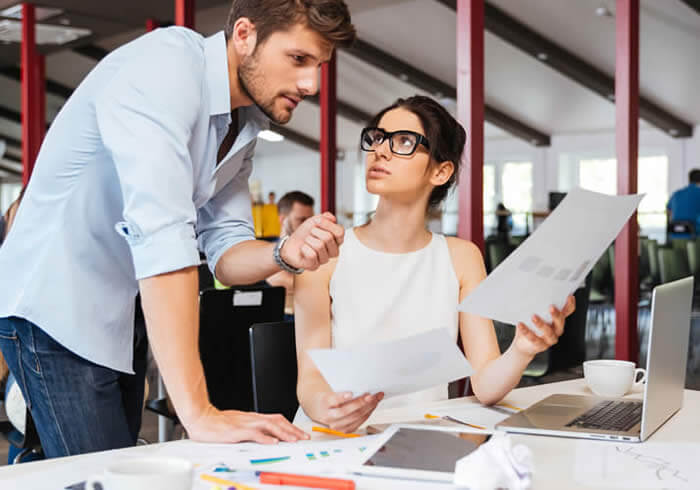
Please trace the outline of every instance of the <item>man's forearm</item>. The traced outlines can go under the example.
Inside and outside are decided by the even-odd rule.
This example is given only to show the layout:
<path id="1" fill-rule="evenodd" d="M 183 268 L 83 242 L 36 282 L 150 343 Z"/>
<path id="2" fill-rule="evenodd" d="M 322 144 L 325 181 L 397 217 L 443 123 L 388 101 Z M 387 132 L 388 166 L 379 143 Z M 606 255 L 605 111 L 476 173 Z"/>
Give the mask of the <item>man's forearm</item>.
<path id="1" fill-rule="evenodd" d="M 218 281 L 228 286 L 250 284 L 263 280 L 281 270 L 275 262 L 273 256 L 274 243 L 257 240 L 249 240 L 233 246 L 223 254 L 216 265 L 216 277 Z"/>
<path id="2" fill-rule="evenodd" d="M 199 320 L 198 315 L 198 274 L 196 266 L 140 280 L 142 303 L 150 345 L 178 416 L 185 426 L 199 416 L 210 405 L 198 347 Z"/>

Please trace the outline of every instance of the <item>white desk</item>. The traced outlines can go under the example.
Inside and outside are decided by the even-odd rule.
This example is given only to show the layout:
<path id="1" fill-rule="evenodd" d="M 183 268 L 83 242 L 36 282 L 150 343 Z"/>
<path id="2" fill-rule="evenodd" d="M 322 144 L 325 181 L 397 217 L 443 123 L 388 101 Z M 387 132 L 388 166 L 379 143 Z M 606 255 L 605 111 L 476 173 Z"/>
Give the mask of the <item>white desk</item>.
<path id="1" fill-rule="evenodd" d="M 196 443 L 189 441 L 175 441 L 165 443 L 24 464 L 0 468 L 0 487 L 4 490 L 16 489 L 47 490 L 60 490 L 63 485 L 83 480 L 91 474 L 98 472 L 112 460 L 126 456 L 139 457 L 151 455 L 167 456 L 169 452 L 181 457 L 190 452 L 195 459 L 197 454 Z M 523 443 L 532 449 L 535 459 L 535 474 L 534 489 L 590 488 L 576 483 L 573 478 L 574 462 L 574 444 L 578 444 L 580 440 L 563 438 L 518 435 L 514 437 L 517 442 Z M 683 408 L 651 437 L 650 442 L 700 442 L 700 391 L 686 390 Z M 504 401 L 516 406 L 526 407 L 546 396 L 555 393 L 571 393 L 590 394 L 582 379 L 518 389 L 514 390 Z M 420 419 L 426 412 L 466 403 L 473 403 L 473 398 L 462 398 L 435 403 L 428 406 L 417 406 L 377 411 L 368 422 L 373 423 L 400 422 Z M 451 488 L 432 483 L 422 484 L 382 479 L 358 478 L 358 489 L 374 489 Z M 324 439 L 330 436 L 310 432 L 316 439 Z M 605 444 L 597 441 L 590 441 L 591 444 Z M 640 392 L 629 396 L 639 398 Z M 280 489 L 289 487 L 264 487 Z M 310 425 L 303 429 L 310 431 Z"/>

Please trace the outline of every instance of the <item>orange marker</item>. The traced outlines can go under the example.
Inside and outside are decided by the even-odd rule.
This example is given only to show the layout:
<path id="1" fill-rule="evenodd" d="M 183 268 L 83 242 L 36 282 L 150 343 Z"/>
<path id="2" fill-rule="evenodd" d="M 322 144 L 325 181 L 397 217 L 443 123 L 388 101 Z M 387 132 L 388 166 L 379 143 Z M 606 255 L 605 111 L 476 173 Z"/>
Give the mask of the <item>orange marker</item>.
<path id="1" fill-rule="evenodd" d="M 311 431 L 324 433 L 333 435 L 341 437 L 351 438 L 356 437 L 361 437 L 361 434 L 347 433 L 342 432 L 333 430 L 328 428 L 313 426 Z"/>
<path id="2" fill-rule="evenodd" d="M 260 475 L 260 483 L 267 484 L 296 486 L 301 487 L 316 488 L 334 490 L 355 490 L 355 481 L 349 480 L 302 475 L 279 473 L 272 473 L 262 472 Z"/>

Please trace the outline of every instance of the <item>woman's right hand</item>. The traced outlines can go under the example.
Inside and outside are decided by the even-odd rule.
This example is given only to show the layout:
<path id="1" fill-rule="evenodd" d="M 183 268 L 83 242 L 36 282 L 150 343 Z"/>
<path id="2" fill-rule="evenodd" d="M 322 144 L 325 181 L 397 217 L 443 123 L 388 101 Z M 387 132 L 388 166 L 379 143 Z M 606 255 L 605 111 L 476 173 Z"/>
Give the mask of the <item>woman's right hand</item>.
<path id="1" fill-rule="evenodd" d="M 314 402 L 314 412 L 318 421 L 328 426 L 330 429 L 348 433 L 353 432 L 364 423 L 374 410 L 378 404 L 384 397 L 384 393 L 380 392 L 372 395 L 365 394 L 352 399 L 352 393 L 347 392 L 337 393 L 319 393 Z"/>

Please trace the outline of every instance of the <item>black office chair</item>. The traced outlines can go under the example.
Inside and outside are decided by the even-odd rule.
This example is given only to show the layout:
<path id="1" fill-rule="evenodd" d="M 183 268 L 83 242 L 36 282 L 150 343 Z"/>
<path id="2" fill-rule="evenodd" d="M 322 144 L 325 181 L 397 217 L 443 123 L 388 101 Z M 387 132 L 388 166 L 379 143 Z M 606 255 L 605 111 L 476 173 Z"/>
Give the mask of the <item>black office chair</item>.
<path id="1" fill-rule="evenodd" d="M 298 372 L 295 339 L 294 322 L 257 323 L 249 329 L 254 410 L 260 413 L 281 413 L 291 422 L 296 414 L 299 404 L 296 393 Z"/>
<path id="2" fill-rule="evenodd" d="M 539 378 L 548 373 L 561 372 L 581 365 L 586 358 L 586 324 L 592 280 L 592 273 L 589 273 L 586 277 L 583 287 L 578 288 L 574 293 L 576 304 L 576 310 L 565 321 L 564 332 L 560 337 L 557 343 L 549 349 L 536 355 L 524 372 L 524 376 Z"/>
<path id="3" fill-rule="evenodd" d="M 232 409 L 250 411 L 254 409 L 250 349 L 248 330 L 253 324 L 267 322 L 278 322 L 283 320 L 284 313 L 285 291 L 284 287 L 270 287 L 254 290 L 244 290 L 236 289 L 203 291 L 200 296 L 200 354 L 204 368 L 208 391 L 212 404 L 220 409 Z"/>
<path id="4" fill-rule="evenodd" d="M 508 241 L 500 239 L 491 239 L 486 242 L 486 260 L 487 270 L 490 272 L 494 270 L 498 265 L 509 256 L 516 247 L 508 242 Z"/>
<path id="5" fill-rule="evenodd" d="M 198 266 L 199 288 L 200 291 L 213 288 L 215 288 L 214 277 L 209 268 L 207 263 L 202 263 Z"/>
<path id="6" fill-rule="evenodd" d="M 688 220 L 670 220 L 667 225 L 667 243 L 673 240 L 675 235 L 679 234 L 692 239 L 696 237 L 695 222 Z"/>
<path id="7" fill-rule="evenodd" d="M 215 407 L 222 410 L 232 409 L 246 411 L 252 411 L 254 407 L 248 329 L 255 323 L 282 321 L 284 313 L 285 289 L 281 287 L 266 287 L 254 289 L 249 287 L 235 287 L 225 290 L 210 289 L 200 292 L 200 323 L 199 348 L 210 400 Z M 177 422 L 177 417 L 165 398 L 147 402 L 147 409 Z"/>
<path id="8" fill-rule="evenodd" d="M 690 276 L 691 272 L 688 260 L 687 250 L 683 250 L 675 248 L 659 248 L 658 253 L 660 270 L 661 282 L 663 284 L 679 279 Z"/>

